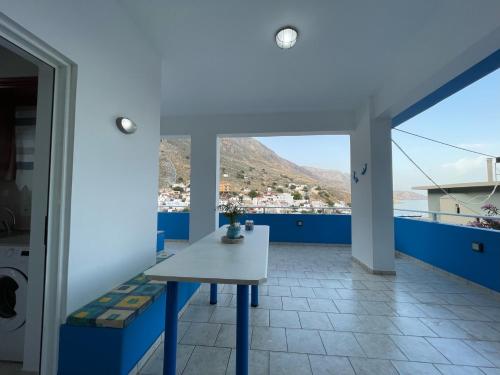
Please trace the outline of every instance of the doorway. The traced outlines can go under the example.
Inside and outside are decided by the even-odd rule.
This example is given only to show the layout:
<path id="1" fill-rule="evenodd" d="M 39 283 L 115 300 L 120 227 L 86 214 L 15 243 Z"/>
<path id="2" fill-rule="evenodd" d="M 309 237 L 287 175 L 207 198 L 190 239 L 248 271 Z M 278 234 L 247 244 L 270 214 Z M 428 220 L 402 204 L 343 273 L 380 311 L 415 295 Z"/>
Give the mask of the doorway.
<path id="1" fill-rule="evenodd" d="M 30 238 L 45 238 L 45 253 L 37 252 L 30 253 L 30 268 L 45 269 L 45 273 L 41 272 L 30 274 L 28 297 L 28 304 L 32 303 L 40 310 L 31 309 L 27 306 L 27 330 L 32 330 L 29 347 L 33 350 L 30 355 L 24 355 L 22 369 L 44 375 L 57 374 L 59 343 L 59 330 L 66 317 L 66 312 L 68 261 L 71 205 L 72 169 L 73 164 L 77 67 L 74 62 L 6 16 L 0 13 L 0 40 L 16 48 L 16 52 L 26 59 L 36 59 L 44 64 L 39 65 L 39 72 L 43 70 L 43 74 L 39 75 L 39 86 L 48 87 L 45 83 L 52 82 L 53 88 L 53 107 L 37 104 L 38 108 L 48 109 L 44 116 L 51 116 L 51 131 L 43 133 L 51 138 L 48 142 L 41 142 L 46 147 L 45 154 L 50 156 L 47 160 L 49 173 L 44 175 L 50 179 L 46 185 L 48 199 L 40 202 L 39 208 L 43 207 L 44 201 L 47 208 L 38 212 L 48 212 L 43 229 L 38 226 L 31 228 Z M 32 216 L 35 216 L 35 201 L 32 201 Z M 43 234 L 32 233 L 35 228 L 43 230 Z M 30 310 L 37 319 L 30 319 Z M 34 327 L 29 328 L 29 322 L 34 322 Z M 47 79 L 42 83 L 42 77 Z"/>
<path id="2" fill-rule="evenodd" d="M 45 279 L 46 252 L 46 219 L 48 215 L 49 172 L 54 84 L 54 69 L 4 39 L 0 39 L 0 333 L 3 338 L 0 343 L 0 370 L 5 366 L 12 370 L 24 368 L 30 369 L 39 367 L 42 335 L 44 283 L 38 282 Z"/>

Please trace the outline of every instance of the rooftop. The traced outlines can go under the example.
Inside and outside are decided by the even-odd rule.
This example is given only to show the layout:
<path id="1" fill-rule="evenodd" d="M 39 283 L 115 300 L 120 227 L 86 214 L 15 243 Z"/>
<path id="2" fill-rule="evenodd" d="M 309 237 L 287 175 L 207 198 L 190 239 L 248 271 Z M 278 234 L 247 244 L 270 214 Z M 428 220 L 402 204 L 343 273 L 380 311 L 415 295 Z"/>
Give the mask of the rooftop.
<path id="1" fill-rule="evenodd" d="M 441 184 L 440 187 L 446 189 L 465 189 L 484 188 L 495 187 L 497 183 L 496 181 L 487 181 L 483 182 L 471 182 L 467 183 L 447 184 Z M 417 190 L 440 190 L 438 186 L 432 185 L 428 185 L 424 186 L 420 186 L 412 187 L 412 189 Z"/>

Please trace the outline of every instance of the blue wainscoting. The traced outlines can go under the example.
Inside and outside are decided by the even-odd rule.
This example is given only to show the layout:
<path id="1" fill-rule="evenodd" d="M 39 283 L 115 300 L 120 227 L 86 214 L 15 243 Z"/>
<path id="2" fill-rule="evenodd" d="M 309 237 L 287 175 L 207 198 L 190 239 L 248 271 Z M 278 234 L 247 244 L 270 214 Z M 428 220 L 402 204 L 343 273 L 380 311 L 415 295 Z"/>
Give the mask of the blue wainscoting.
<path id="1" fill-rule="evenodd" d="M 395 242 L 396 249 L 415 258 L 481 285 L 500 292 L 500 231 L 445 224 L 405 218 L 395 218 Z M 483 244 L 484 252 L 476 252 L 471 249 L 472 242 L 478 242 Z"/>
<path id="2" fill-rule="evenodd" d="M 266 225 L 270 226 L 270 241 L 277 242 L 318 243 L 351 244 L 351 215 L 326 215 L 304 214 L 247 214 L 240 220 L 243 224 L 246 219 L 253 220 L 256 225 Z M 158 230 L 165 231 L 165 239 L 182 239 L 187 240 L 189 236 L 189 213 L 172 213 L 158 212 Z M 219 221 L 221 226 L 227 223 L 227 219 L 221 214 Z M 299 221 L 303 224 L 301 226 L 297 225 Z"/>
<path id="3" fill-rule="evenodd" d="M 164 250 L 165 235 L 164 231 L 159 230 L 158 229 L 157 234 L 156 251 L 159 252 Z"/>
<path id="4" fill-rule="evenodd" d="M 253 220 L 256 225 L 268 225 L 270 228 L 270 241 L 275 242 L 310 243 L 333 244 L 351 244 L 351 215 L 329 215 L 307 214 L 247 214 L 240 220 L 243 224 L 245 220 Z M 228 223 L 225 217 L 221 215 L 219 221 L 220 225 L 224 225 Z"/>
<path id="5" fill-rule="evenodd" d="M 168 213 L 170 212 L 158 212 L 158 230 L 164 231 L 164 235 L 165 239 L 170 240 L 188 240 L 189 236 L 189 212 Z"/>

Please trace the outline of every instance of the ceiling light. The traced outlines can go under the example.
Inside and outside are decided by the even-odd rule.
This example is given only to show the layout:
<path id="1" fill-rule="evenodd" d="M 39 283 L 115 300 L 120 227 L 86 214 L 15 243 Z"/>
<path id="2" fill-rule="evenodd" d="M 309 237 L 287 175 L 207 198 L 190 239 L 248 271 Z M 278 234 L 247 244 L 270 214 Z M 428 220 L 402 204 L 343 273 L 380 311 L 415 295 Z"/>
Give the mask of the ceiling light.
<path id="1" fill-rule="evenodd" d="M 278 46 L 279 47 L 283 49 L 289 49 L 293 47 L 296 43 L 298 35 L 298 33 L 296 29 L 292 27 L 288 26 L 280 29 L 276 34 L 276 42 Z"/>
<path id="2" fill-rule="evenodd" d="M 116 120 L 116 124 L 119 130 L 126 134 L 130 134 L 134 133 L 137 129 L 137 125 L 131 120 L 125 117 L 118 117 Z"/>

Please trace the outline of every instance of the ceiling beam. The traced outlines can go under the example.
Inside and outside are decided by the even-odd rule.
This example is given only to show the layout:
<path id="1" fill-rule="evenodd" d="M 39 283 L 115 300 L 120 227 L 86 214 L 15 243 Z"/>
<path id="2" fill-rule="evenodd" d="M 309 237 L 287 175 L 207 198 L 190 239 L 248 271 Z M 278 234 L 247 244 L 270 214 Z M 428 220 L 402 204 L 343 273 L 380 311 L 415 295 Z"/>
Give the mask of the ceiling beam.
<path id="1" fill-rule="evenodd" d="M 455 56 L 445 53 L 441 56 L 429 56 L 416 68 L 414 62 L 411 71 L 403 58 L 401 60 L 400 69 L 394 73 L 392 79 L 388 80 L 387 84 L 379 90 L 373 99 L 375 116 L 386 116 L 394 119 L 394 126 L 398 125 L 412 117 L 422 112 L 444 99 L 491 72 L 492 66 L 491 61 L 484 66 L 480 65 L 483 60 L 496 53 L 500 48 L 500 26 L 478 41 L 471 42 L 469 46 L 463 41 L 462 52 Z M 413 51 L 425 55 L 425 51 Z"/>
<path id="2" fill-rule="evenodd" d="M 195 134 L 214 134 L 226 136 L 261 136 L 339 134 L 350 134 L 354 129 L 354 114 L 350 112 L 332 112 L 312 112 L 256 114 L 215 115 L 197 116 L 169 116 L 161 118 L 161 136 L 179 136 Z"/>

